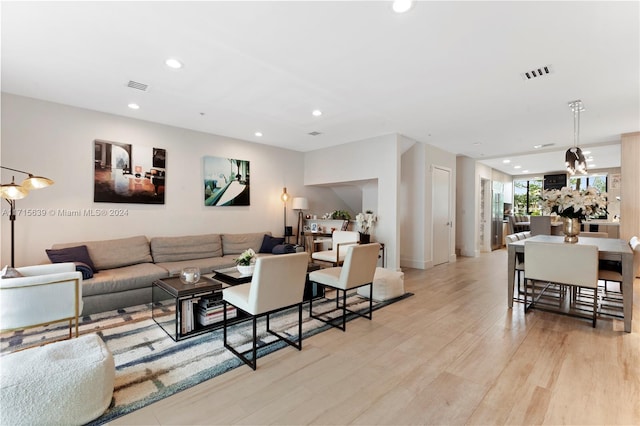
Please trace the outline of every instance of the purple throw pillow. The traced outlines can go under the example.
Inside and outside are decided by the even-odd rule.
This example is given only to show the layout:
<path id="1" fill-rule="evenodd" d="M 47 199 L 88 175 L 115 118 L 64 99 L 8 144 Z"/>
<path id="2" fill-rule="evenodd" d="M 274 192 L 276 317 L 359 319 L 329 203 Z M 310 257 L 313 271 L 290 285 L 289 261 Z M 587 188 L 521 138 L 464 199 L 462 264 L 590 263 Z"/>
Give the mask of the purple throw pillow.
<path id="1" fill-rule="evenodd" d="M 72 247 L 61 249 L 45 249 L 47 255 L 52 263 L 79 262 L 86 264 L 93 272 L 97 272 L 97 271 L 90 257 L 86 245 L 82 245 L 80 246 Z"/>

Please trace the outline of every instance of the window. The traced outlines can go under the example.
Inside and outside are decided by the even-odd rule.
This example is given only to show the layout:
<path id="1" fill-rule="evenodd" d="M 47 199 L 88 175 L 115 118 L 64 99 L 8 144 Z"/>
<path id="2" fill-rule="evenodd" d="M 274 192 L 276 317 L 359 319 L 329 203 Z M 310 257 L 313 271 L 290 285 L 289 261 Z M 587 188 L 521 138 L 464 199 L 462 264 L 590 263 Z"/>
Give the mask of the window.
<path id="1" fill-rule="evenodd" d="M 569 178 L 569 185 L 572 189 L 583 190 L 590 186 L 594 187 L 600 192 L 606 192 L 608 184 L 607 179 L 607 174 L 603 175 L 584 176 L 574 177 Z"/>
<path id="2" fill-rule="evenodd" d="M 590 186 L 596 188 L 597 191 L 601 193 L 607 192 L 608 186 L 608 177 L 605 173 L 604 175 L 599 175 L 572 177 L 569 180 L 569 185 L 572 189 L 583 190 Z M 608 218 L 606 213 L 602 215 L 594 218 L 600 219 L 604 219 Z"/>
<path id="3" fill-rule="evenodd" d="M 543 180 L 538 178 L 539 179 L 519 180 L 514 181 L 514 214 L 529 215 L 541 215 L 541 196 L 543 184 Z"/>

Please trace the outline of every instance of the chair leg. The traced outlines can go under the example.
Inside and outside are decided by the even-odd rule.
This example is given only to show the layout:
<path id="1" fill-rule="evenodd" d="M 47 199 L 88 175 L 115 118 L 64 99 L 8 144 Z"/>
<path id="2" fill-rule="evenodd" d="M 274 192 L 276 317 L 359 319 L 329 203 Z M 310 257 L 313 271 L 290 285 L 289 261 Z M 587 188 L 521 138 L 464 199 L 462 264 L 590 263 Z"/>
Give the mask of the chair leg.
<path id="1" fill-rule="evenodd" d="M 351 313 L 372 320 L 373 302 L 372 296 L 373 292 L 373 283 L 369 283 L 364 285 L 370 285 L 369 300 L 369 311 L 365 314 L 347 309 L 346 298 L 347 290 L 338 289 L 332 287 L 336 294 L 336 310 L 342 310 L 342 318 L 337 318 L 325 319 L 313 314 L 312 307 L 312 302 L 310 299 L 310 317 L 318 320 L 346 332 L 346 321 L 347 313 Z M 340 292 L 342 292 L 342 308 L 339 303 L 340 297 Z M 341 321 L 337 324 L 336 324 L 337 320 Z M 353 290 L 354 288 L 348 289 Z"/>
<path id="2" fill-rule="evenodd" d="M 257 362 L 256 357 L 257 352 L 256 345 L 257 347 L 256 324 L 257 320 L 256 316 L 252 316 L 252 328 L 253 332 L 252 339 L 252 351 L 253 359 L 248 358 L 229 345 L 227 341 L 227 328 L 228 324 L 227 319 L 227 305 L 226 301 L 223 301 L 223 343 L 224 347 L 231 351 L 235 355 L 255 371 L 257 366 Z"/>
<path id="3" fill-rule="evenodd" d="M 594 291 L 593 310 L 593 314 L 592 325 L 594 329 L 596 327 L 597 313 L 597 285 L 595 289 L 594 287 Z"/>

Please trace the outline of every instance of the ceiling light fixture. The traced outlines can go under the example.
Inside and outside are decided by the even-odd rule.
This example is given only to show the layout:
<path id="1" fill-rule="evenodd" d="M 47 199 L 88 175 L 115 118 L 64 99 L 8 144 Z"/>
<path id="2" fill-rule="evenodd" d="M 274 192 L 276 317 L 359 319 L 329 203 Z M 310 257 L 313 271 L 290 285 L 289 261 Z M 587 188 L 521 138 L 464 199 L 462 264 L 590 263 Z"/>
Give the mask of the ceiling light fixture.
<path id="1" fill-rule="evenodd" d="M 511 162 L 511 160 L 507 159 L 506 159 L 502 161 L 504 163 L 502 164 L 507 164 Z"/>
<path id="2" fill-rule="evenodd" d="M 134 103 L 129 103 L 128 106 L 131 109 L 137 110 L 141 108 L 140 107 L 138 104 Z"/>
<path id="3" fill-rule="evenodd" d="M 261 132 L 257 131 L 256 133 L 255 131 L 255 136 L 258 137 L 262 137 L 263 135 Z"/>
<path id="4" fill-rule="evenodd" d="M 394 0 L 393 3 L 392 7 L 394 12 L 399 13 L 404 13 L 408 11 L 413 7 L 414 1 L 412 0 Z"/>
<path id="5" fill-rule="evenodd" d="M 317 109 L 315 110 L 313 110 L 312 113 L 313 116 L 318 117 L 322 115 L 322 111 Z"/>
<path id="6" fill-rule="evenodd" d="M 522 167 L 520 165 L 516 165 L 515 167 L 514 165 L 514 169 L 519 169 Z"/>
<path id="7" fill-rule="evenodd" d="M 542 148 L 543 145 L 542 144 L 538 144 L 533 146 L 534 149 L 538 149 Z"/>
<path id="8" fill-rule="evenodd" d="M 574 114 L 574 146 L 566 151 L 565 156 L 565 166 L 570 175 L 574 175 L 578 171 L 583 174 L 587 174 L 587 167 L 585 159 L 581 149 L 578 147 L 579 141 L 580 119 L 580 113 L 585 110 L 581 100 L 576 100 L 568 103 Z"/>
<path id="9" fill-rule="evenodd" d="M 172 58 L 170 58 L 165 61 L 165 64 L 169 67 L 173 69 L 179 69 L 183 67 L 183 65 L 179 60 Z"/>

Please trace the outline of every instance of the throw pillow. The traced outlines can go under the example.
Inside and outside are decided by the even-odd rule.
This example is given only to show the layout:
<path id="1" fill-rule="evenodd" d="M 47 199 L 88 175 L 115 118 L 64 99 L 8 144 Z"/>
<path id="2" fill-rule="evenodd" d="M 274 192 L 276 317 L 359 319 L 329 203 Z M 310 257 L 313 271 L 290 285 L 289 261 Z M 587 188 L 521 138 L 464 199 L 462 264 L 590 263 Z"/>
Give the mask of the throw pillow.
<path id="1" fill-rule="evenodd" d="M 8 278 L 12 278 L 23 277 L 23 275 L 16 269 L 7 265 L 2 269 L 1 276 L 2 279 Z"/>
<path id="2" fill-rule="evenodd" d="M 93 271 L 91 267 L 85 263 L 81 262 L 74 262 L 76 267 L 76 271 L 78 271 L 82 273 L 83 280 L 85 280 L 89 279 L 93 277 Z"/>
<path id="3" fill-rule="evenodd" d="M 295 245 L 291 244 L 279 244 L 274 247 L 272 251 L 273 254 L 283 254 L 296 253 Z"/>
<path id="4" fill-rule="evenodd" d="M 263 241 L 261 247 L 259 251 L 261 253 L 272 253 L 275 246 L 279 245 L 284 243 L 285 238 L 281 237 L 274 237 L 264 234 Z"/>
<path id="5" fill-rule="evenodd" d="M 86 246 L 84 245 L 61 249 L 45 249 L 47 255 L 52 263 L 76 262 L 80 262 L 85 264 L 91 268 L 92 272 L 97 272 L 97 271 L 90 257 Z"/>

